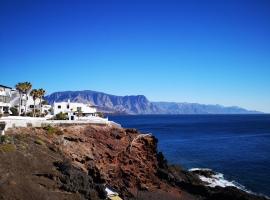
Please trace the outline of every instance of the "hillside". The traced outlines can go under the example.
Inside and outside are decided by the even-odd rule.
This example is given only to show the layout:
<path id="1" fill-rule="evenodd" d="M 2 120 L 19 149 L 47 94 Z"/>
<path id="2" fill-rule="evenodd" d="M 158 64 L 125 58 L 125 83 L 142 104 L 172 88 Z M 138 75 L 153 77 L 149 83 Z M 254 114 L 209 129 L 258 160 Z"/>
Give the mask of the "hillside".
<path id="1" fill-rule="evenodd" d="M 179 166 L 172 166 L 168 164 L 162 153 L 157 150 L 157 139 L 153 136 L 141 133 L 134 129 L 127 129 L 111 126 L 81 125 L 67 126 L 36 128 L 32 127 L 24 128 L 14 128 L 7 131 L 5 136 L 0 137 L 0 200 L 13 200 L 17 199 L 24 200 L 34 199 L 45 200 L 51 199 L 56 200 L 97 200 L 106 198 L 105 187 L 109 187 L 117 191 L 122 199 L 159 200 L 229 200 L 266 200 L 266 198 L 250 194 L 233 187 L 208 187 L 198 176 L 212 177 L 208 172 L 190 172 L 183 169 Z"/>
<path id="2" fill-rule="evenodd" d="M 135 114 L 255 114 L 260 112 L 254 111 L 250 111 L 243 108 L 232 106 L 234 107 L 227 107 L 219 105 L 208 105 L 193 103 L 186 103 L 164 102 L 151 102 L 143 95 L 121 96 L 117 96 L 100 92 L 88 90 L 82 91 L 71 91 L 55 92 L 45 97 L 47 101 L 51 104 L 54 102 L 58 102 L 70 100 L 72 102 L 90 103 L 96 106 L 98 110 L 103 112 L 110 113 Z"/>

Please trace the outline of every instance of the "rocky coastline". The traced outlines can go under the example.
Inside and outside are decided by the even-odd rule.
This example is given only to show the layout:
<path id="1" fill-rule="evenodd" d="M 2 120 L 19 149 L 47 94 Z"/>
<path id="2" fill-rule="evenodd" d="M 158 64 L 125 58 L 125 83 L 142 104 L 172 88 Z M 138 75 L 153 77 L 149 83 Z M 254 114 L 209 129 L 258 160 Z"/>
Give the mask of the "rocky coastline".
<path id="1" fill-rule="evenodd" d="M 126 129 L 115 126 L 101 125 L 78 125 L 66 126 L 34 128 L 33 127 L 8 129 L 6 135 L 1 137 L 0 146 L 0 200 L 27 199 L 106 199 L 105 187 L 109 187 L 116 191 L 122 199 L 156 199 L 207 200 L 264 200 L 268 198 L 248 193 L 232 186 L 226 187 L 210 187 L 200 179 L 199 175 L 211 177 L 213 172 L 198 171 L 188 171 L 176 165 L 169 165 L 161 152 L 158 152 L 157 147 L 158 140 L 154 136 L 141 133 L 135 129 Z"/>

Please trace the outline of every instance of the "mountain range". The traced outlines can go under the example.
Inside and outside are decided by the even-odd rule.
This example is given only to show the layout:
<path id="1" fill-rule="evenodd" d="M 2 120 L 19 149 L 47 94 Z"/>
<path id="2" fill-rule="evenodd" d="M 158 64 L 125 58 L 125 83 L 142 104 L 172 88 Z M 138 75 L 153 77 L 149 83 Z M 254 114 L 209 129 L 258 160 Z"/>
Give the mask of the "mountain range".
<path id="1" fill-rule="evenodd" d="M 151 102 L 143 95 L 119 96 L 108 94 L 101 92 L 87 90 L 81 91 L 69 91 L 55 92 L 45 97 L 45 98 L 51 105 L 55 102 L 69 101 L 73 102 L 90 103 L 97 107 L 98 111 L 115 114 L 180 114 L 257 114 L 261 112 L 256 111 L 252 111 L 242 108 L 235 106 L 227 107 L 220 105 L 210 105 L 194 103 L 188 103 L 166 102 Z"/>

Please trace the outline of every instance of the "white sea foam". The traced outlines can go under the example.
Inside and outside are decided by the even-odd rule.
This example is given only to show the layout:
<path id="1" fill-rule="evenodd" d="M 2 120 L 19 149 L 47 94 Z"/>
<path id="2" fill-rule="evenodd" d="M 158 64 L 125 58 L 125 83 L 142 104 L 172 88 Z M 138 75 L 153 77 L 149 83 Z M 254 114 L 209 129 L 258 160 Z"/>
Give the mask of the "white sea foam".
<path id="1" fill-rule="evenodd" d="M 199 171 L 206 171 L 213 172 L 213 176 L 212 174 L 211 177 L 207 177 L 198 174 L 198 176 L 202 181 L 206 183 L 207 186 L 212 187 L 220 186 L 221 187 L 228 187 L 230 186 L 235 187 L 239 189 L 249 193 L 251 194 L 264 196 L 265 198 L 270 199 L 268 196 L 262 194 L 258 194 L 246 189 L 243 185 L 240 184 L 235 181 L 230 181 L 225 179 L 223 174 L 221 173 L 214 172 L 213 170 L 206 168 L 192 168 L 188 170 L 192 172 Z"/>
<path id="2" fill-rule="evenodd" d="M 221 173 L 214 172 L 211 176 L 212 177 L 206 177 L 202 175 L 198 175 L 198 176 L 202 181 L 206 183 L 207 186 L 212 187 L 220 186 L 221 187 L 227 187 L 232 186 L 250 193 L 252 193 L 252 192 L 247 190 L 244 186 L 234 181 L 230 181 L 225 179 L 223 174 Z M 213 172 L 211 169 L 205 168 L 193 168 L 188 171 L 194 171 L 192 172 L 199 171 L 211 171 Z"/>

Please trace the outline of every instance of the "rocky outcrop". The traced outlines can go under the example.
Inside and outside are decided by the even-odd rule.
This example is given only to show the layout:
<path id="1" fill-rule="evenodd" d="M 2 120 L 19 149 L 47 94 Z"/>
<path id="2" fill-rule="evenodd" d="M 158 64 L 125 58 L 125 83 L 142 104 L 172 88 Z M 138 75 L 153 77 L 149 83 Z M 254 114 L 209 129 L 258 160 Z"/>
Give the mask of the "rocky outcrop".
<path id="1" fill-rule="evenodd" d="M 162 153 L 157 151 L 157 139 L 149 134 L 143 134 L 134 129 L 124 129 L 112 126 L 77 125 L 75 126 L 67 126 L 44 128 L 28 128 L 12 129 L 7 131 L 7 135 L 0 146 L 0 199 L 31 199 L 28 195 L 32 195 L 37 199 L 89 199 L 105 199 L 104 187 L 107 186 L 117 191 L 123 199 L 155 199 L 212 200 L 226 199 L 261 200 L 266 199 L 252 195 L 232 187 L 224 188 L 217 187 L 213 188 L 208 187 L 199 179 L 197 174 L 185 170 L 178 166 L 169 166 Z M 46 194 L 48 197 L 39 197 Z"/>

